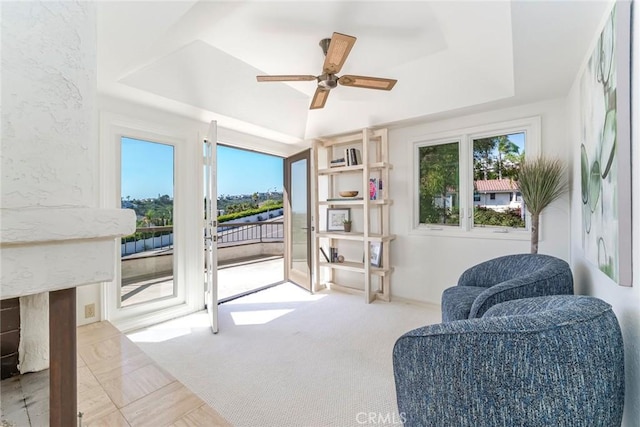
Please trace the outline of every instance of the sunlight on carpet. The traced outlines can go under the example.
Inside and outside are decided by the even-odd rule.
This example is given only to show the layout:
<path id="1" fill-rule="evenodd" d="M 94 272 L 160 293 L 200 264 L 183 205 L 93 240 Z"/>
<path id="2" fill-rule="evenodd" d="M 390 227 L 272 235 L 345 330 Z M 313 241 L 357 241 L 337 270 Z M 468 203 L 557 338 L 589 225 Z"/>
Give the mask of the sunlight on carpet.
<path id="1" fill-rule="evenodd" d="M 283 310 L 277 310 L 262 310 L 238 312 L 232 312 L 230 313 L 235 325 L 257 325 L 264 324 L 287 314 L 293 311 L 293 309 Z"/>
<path id="2" fill-rule="evenodd" d="M 204 311 L 127 335 L 152 358 L 236 426 L 335 426 L 362 425 L 363 420 L 387 420 L 386 425 L 399 424 L 400 417 L 397 413 L 391 356 L 395 340 L 406 331 L 440 321 L 440 312 L 436 307 L 398 302 L 365 304 L 361 296 L 329 291 L 312 295 L 292 284 L 284 284 L 220 305 L 219 310 L 220 333 L 213 335 Z"/>

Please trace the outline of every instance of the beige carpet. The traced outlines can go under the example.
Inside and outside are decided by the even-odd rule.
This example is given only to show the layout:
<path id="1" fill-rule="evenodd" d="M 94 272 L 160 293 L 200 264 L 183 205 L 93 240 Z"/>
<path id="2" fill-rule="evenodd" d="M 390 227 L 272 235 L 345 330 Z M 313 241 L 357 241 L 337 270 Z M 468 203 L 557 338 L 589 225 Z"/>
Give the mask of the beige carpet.
<path id="1" fill-rule="evenodd" d="M 392 365 L 392 350 L 395 340 L 406 331 L 427 324 L 440 322 L 440 311 L 435 307 L 398 302 L 365 304 L 362 297 L 336 292 L 328 292 L 311 295 L 292 284 L 285 284 L 220 305 L 220 331 L 216 336 L 210 333 L 205 312 L 199 313 L 129 334 L 130 338 L 163 367 L 220 413 L 236 427 L 296 426 L 326 426 L 401 425 L 397 412 Z"/>

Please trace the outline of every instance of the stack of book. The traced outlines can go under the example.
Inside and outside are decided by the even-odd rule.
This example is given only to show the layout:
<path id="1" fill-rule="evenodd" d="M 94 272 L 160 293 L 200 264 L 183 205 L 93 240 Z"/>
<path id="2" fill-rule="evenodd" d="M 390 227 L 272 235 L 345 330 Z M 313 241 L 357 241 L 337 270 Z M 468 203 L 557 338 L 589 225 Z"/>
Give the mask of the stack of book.
<path id="1" fill-rule="evenodd" d="M 338 251 L 336 247 L 331 247 L 329 248 L 330 252 L 330 261 L 331 263 L 335 263 L 338 262 Z"/>
<path id="2" fill-rule="evenodd" d="M 330 161 L 330 167 L 337 167 L 346 166 L 347 163 L 346 162 L 345 158 L 338 158 L 340 159 L 335 159 Z"/>

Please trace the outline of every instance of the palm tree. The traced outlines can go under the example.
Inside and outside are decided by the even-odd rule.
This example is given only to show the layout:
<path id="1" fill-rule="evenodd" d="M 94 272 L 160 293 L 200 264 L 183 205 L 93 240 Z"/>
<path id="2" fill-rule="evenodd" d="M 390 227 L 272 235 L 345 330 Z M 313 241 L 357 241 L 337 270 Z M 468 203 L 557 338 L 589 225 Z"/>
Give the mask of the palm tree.
<path id="1" fill-rule="evenodd" d="M 492 157 L 492 153 L 495 148 L 496 142 L 493 138 L 481 138 L 473 141 L 474 172 L 474 180 L 485 180 L 489 179 L 489 171 L 492 167 L 493 160 Z"/>
<path id="2" fill-rule="evenodd" d="M 518 145 L 509 140 L 507 136 L 500 136 L 496 138 L 497 140 L 497 144 L 498 160 L 497 164 L 498 168 L 498 179 L 502 179 L 503 167 L 503 159 L 507 157 L 510 154 L 514 153 L 518 153 L 519 149 Z"/>
<path id="3" fill-rule="evenodd" d="M 147 225 L 148 226 L 152 226 L 156 224 L 154 222 L 156 218 L 156 214 L 155 210 L 151 209 L 150 209 L 145 213 L 145 217 L 144 220 Z"/>
<path id="4" fill-rule="evenodd" d="M 533 160 L 527 159 L 522 163 L 519 172 L 519 189 L 526 207 L 531 214 L 531 253 L 538 253 L 539 229 L 539 218 L 542 211 L 551 203 L 557 199 L 568 190 L 568 184 L 565 164 L 558 159 L 551 159 L 543 157 L 539 157 Z"/>

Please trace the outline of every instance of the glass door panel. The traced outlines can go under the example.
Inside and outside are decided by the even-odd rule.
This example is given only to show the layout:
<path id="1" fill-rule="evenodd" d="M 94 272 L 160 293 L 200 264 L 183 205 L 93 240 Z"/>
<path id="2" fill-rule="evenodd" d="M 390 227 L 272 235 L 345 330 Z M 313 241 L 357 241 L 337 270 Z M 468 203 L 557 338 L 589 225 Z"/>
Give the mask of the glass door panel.
<path id="1" fill-rule="evenodd" d="M 287 279 L 306 289 L 311 290 L 311 230 L 309 187 L 309 177 L 310 151 L 308 150 L 286 159 L 285 164 L 285 184 L 286 202 L 285 221 L 287 225 L 287 231 L 288 239 L 285 239 L 287 247 L 285 260 Z"/>
<path id="2" fill-rule="evenodd" d="M 173 225 L 174 213 L 174 146 L 126 137 L 121 137 L 121 207 L 134 210 L 136 214 L 136 232 L 121 239 L 121 274 L 119 307 L 126 307 L 175 296 L 176 290 L 174 279 L 174 229 Z"/>

